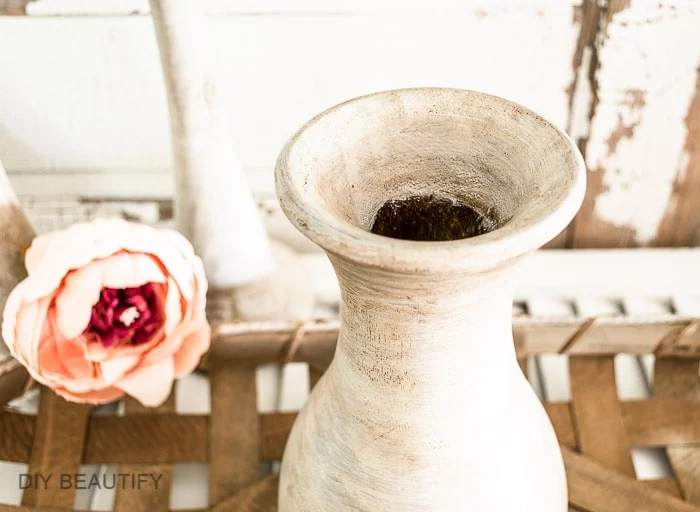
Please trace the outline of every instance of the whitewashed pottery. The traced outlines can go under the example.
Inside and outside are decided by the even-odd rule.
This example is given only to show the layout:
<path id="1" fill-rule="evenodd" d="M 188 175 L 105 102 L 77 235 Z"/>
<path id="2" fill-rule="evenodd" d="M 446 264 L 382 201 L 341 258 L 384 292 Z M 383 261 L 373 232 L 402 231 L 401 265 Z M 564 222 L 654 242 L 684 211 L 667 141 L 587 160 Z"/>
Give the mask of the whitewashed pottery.
<path id="1" fill-rule="evenodd" d="M 286 215 L 306 236 L 326 250 L 338 276 L 342 293 L 341 328 L 335 358 L 297 419 L 288 442 L 281 470 L 279 512 L 450 512 L 461 511 L 566 512 L 567 506 L 565 475 L 557 440 L 544 410 L 516 363 L 511 327 L 511 303 L 518 270 L 523 258 L 559 233 L 569 223 L 583 200 L 586 173 L 580 154 L 568 137 L 536 114 L 500 98 L 468 91 L 440 89 L 415 89 L 384 92 L 352 100 L 320 114 L 293 136 L 279 157 L 276 173 L 277 193 Z M 368 232 L 377 210 L 388 200 L 430 194 L 448 196 L 495 216 L 500 227 L 485 235 L 451 242 L 419 242 L 386 238 Z"/>

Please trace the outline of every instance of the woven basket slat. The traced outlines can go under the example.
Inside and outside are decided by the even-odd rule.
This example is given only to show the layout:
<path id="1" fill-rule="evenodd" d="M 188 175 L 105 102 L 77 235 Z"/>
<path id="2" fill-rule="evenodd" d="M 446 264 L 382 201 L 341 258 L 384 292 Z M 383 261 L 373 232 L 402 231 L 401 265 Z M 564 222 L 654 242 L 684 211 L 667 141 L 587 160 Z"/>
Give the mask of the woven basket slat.
<path id="1" fill-rule="evenodd" d="M 526 343 L 526 338 L 525 334 L 521 331 L 514 331 L 513 334 L 516 356 L 519 365 L 524 375 L 528 378 L 528 355 Z"/>
<path id="2" fill-rule="evenodd" d="M 87 430 L 89 411 L 89 406 L 67 402 L 48 390 L 42 388 L 38 415 L 29 462 L 28 474 L 75 474 L 79 472 Z M 72 508 L 75 497 L 75 488 L 61 490 L 61 478 L 50 478 L 46 487 L 41 486 L 31 487 L 25 490 L 22 501 L 23 506 Z"/>
<path id="3" fill-rule="evenodd" d="M 631 477 L 635 477 L 635 471 L 631 456 L 630 447 L 627 440 L 620 405 L 618 401 L 615 379 L 614 356 L 594 357 L 578 356 L 570 358 L 569 363 L 573 415 L 577 426 L 578 445 L 581 452 L 608 467 Z"/>
<path id="4" fill-rule="evenodd" d="M 700 397 L 698 390 L 698 376 L 699 362 L 666 358 L 659 358 L 655 364 L 654 393 L 656 397 L 667 397 L 690 398 L 697 402 Z M 669 446 L 666 451 L 677 480 L 681 495 L 690 503 L 700 505 L 700 447 L 694 446 Z M 700 430 L 700 415 L 695 414 L 694 421 L 684 424 Z"/>
<path id="5" fill-rule="evenodd" d="M 260 477 L 258 438 L 258 422 L 255 367 L 240 363 L 225 363 L 217 359 L 210 367 L 211 397 L 211 408 L 213 412 L 211 418 L 209 448 L 209 490 L 210 502 L 217 503 L 236 494 L 240 490 L 258 481 Z"/>
<path id="6" fill-rule="evenodd" d="M 323 374 L 323 372 L 318 370 L 318 369 L 311 367 L 309 369 L 309 383 L 310 389 L 313 389 L 320 379 Z"/>
<path id="7" fill-rule="evenodd" d="M 628 401 L 620 403 L 626 428 L 627 437 L 631 445 L 639 447 L 646 447 L 679 445 L 700 444 L 700 400 L 668 398 L 670 399 L 655 399 Z"/>
<path id="8" fill-rule="evenodd" d="M 273 413 L 260 415 L 260 456 L 262 461 L 268 461 L 280 459 L 293 424 L 296 418 L 296 413 Z"/>
<path id="9" fill-rule="evenodd" d="M 549 416 L 560 444 L 575 449 L 579 446 L 574 428 L 570 403 L 557 402 L 559 403 L 545 403 L 543 404 Z"/>
<path id="10" fill-rule="evenodd" d="M 0 367 L 0 379 L 2 379 L 2 386 L 0 386 L 0 404 L 6 404 L 11 400 L 20 395 L 25 388 L 29 377 L 26 369 L 14 360 L 4 361 Z"/>
<path id="11" fill-rule="evenodd" d="M 682 500 L 682 497 L 678 484 L 675 478 L 665 478 L 661 479 L 641 481 L 645 484 L 667 493 L 672 495 Z"/>
<path id="12" fill-rule="evenodd" d="M 278 474 L 268 476 L 262 480 L 246 487 L 242 489 L 234 495 L 220 502 L 211 508 L 209 512 L 227 512 L 231 511 L 242 512 L 268 512 L 276 509 L 277 503 L 277 490 L 279 482 Z"/>
<path id="13" fill-rule="evenodd" d="M 207 440 L 208 417 L 203 416 L 165 414 L 161 415 L 135 415 L 120 417 L 96 417 L 90 418 L 87 441 L 83 463 L 90 464 L 115 463 L 119 464 L 140 462 L 149 464 L 185 462 L 204 462 L 208 459 L 206 438 Z"/>
<path id="14" fill-rule="evenodd" d="M 18 463 L 27 463 L 29 460 L 31 447 L 36 426 L 36 417 L 22 414 L 18 414 L 10 411 L 5 411 L 0 414 L 0 460 Z"/>
<path id="15" fill-rule="evenodd" d="M 172 478 L 172 467 L 168 464 L 124 464 L 119 467 L 118 473 L 131 474 L 144 474 L 161 475 L 157 485 L 146 485 L 139 489 L 135 489 L 131 487 L 117 487 L 114 506 L 114 512 L 167 512 L 169 507 L 170 493 Z M 174 414 L 176 410 L 176 397 L 174 389 L 164 404 L 156 408 L 147 408 L 131 397 L 124 398 L 124 415 L 137 415 Z"/>
<path id="16" fill-rule="evenodd" d="M 699 508 L 680 499 L 628 476 L 606 467 L 588 456 L 578 454 L 564 447 L 562 451 L 566 468 L 570 503 L 574 506 L 587 510 L 599 512 L 700 512 Z"/>
<path id="17" fill-rule="evenodd" d="M 63 508 L 40 507 L 26 506 L 13 506 L 0 504 L 0 512 L 68 512 Z"/>

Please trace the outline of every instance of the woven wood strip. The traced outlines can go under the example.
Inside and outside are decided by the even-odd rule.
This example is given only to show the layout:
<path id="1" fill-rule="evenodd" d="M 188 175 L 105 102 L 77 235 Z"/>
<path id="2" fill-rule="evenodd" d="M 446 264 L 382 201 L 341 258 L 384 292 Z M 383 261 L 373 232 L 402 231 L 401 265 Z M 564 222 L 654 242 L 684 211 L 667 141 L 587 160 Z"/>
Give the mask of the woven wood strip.
<path id="1" fill-rule="evenodd" d="M 42 388 L 38 416 L 29 463 L 28 474 L 55 475 L 78 473 L 87 431 L 89 406 L 67 402 L 46 388 Z M 24 491 L 22 501 L 23 506 L 72 508 L 75 497 L 75 487 L 65 490 L 61 490 L 61 478 L 50 478 L 46 486 L 30 487 Z"/>
<path id="2" fill-rule="evenodd" d="M 272 512 L 277 510 L 277 502 L 279 479 L 277 474 L 273 474 L 241 490 L 233 496 L 213 506 L 209 512 L 227 512 L 231 511 L 242 512 Z"/>
<path id="3" fill-rule="evenodd" d="M 552 423 L 559 442 L 564 445 L 571 448 L 576 448 L 578 444 L 575 433 L 570 405 L 569 403 L 545 403 L 544 405 Z"/>
<path id="4" fill-rule="evenodd" d="M 640 447 L 647 446 L 659 446 L 700 444 L 700 400 L 668 398 L 670 399 L 656 399 L 622 402 L 621 405 L 627 436 L 631 445 Z"/>
<path id="5" fill-rule="evenodd" d="M 546 322 L 526 316 L 515 316 L 513 320 L 515 335 L 524 337 L 526 348 L 526 354 L 530 356 L 548 353 L 567 353 L 579 355 L 614 355 L 618 353 L 641 354 L 653 354 L 670 335 L 688 330 L 695 319 L 673 316 L 657 321 L 641 321 L 624 317 L 604 317 L 597 319 L 593 326 L 588 320 L 576 319 Z M 298 328 L 298 324 L 290 322 L 273 322 L 254 324 L 225 324 L 217 329 L 212 350 L 216 350 L 216 358 L 250 362 L 257 365 L 278 362 Z M 292 361 L 306 362 L 320 370 L 326 369 L 333 356 L 338 333 L 339 322 L 335 320 L 318 320 L 307 323 Z M 686 335 L 683 341 L 664 348 L 664 355 L 696 360 L 700 357 L 700 342 L 695 343 L 695 337 L 700 334 Z M 572 338 L 576 338 L 576 343 L 569 345 Z"/>
<path id="6" fill-rule="evenodd" d="M 85 464 L 136 464 L 140 463 L 151 464 L 186 462 L 206 462 L 208 458 L 208 416 L 175 415 L 136 415 L 121 417 L 91 417 L 84 459 Z"/>
<path id="7" fill-rule="evenodd" d="M 523 332 L 518 330 L 514 330 L 513 334 L 516 356 L 519 365 L 523 373 L 527 378 L 528 374 L 528 370 L 527 366 L 528 362 L 528 357 L 526 341 L 526 337 Z"/>
<path id="8" fill-rule="evenodd" d="M 31 447 L 36 427 L 36 417 L 27 415 L 14 413 L 9 411 L 0 411 L 0 460 L 12 462 L 20 462 L 25 463 L 29 461 Z"/>
<path id="9" fill-rule="evenodd" d="M 263 460 L 272 460 L 281 459 L 285 446 L 288 437 L 296 417 L 296 413 L 277 413 L 261 415 L 260 420 L 261 449 L 260 455 Z"/>
<path id="10" fill-rule="evenodd" d="M 15 506 L 0 504 L 0 512 L 70 512 L 65 509 L 61 509 L 45 507 L 21 506 Z"/>
<path id="11" fill-rule="evenodd" d="M 698 374 L 699 366 L 698 361 L 692 361 L 664 358 L 658 358 L 655 365 L 654 388 L 655 395 L 661 397 L 673 397 L 688 398 L 696 400 L 700 397 L 698 390 Z M 681 495 L 690 502 L 700 506 L 700 447 L 690 446 L 669 446 L 666 451 L 677 480 Z M 700 415 L 695 415 L 694 420 L 686 417 L 684 424 L 690 427 L 700 431 Z M 677 416 L 666 416 L 673 418 Z"/>
<path id="12" fill-rule="evenodd" d="M 260 477 L 258 437 L 258 422 L 255 367 L 239 364 L 225 364 L 221 358 L 210 363 L 211 398 L 211 408 L 213 412 L 211 417 L 209 447 L 209 499 L 211 504 L 216 504 L 234 495 L 243 488 L 256 482 Z"/>
<path id="13" fill-rule="evenodd" d="M 584 455 L 578 454 L 567 448 L 563 447 L 562 451 L 566 468 L 570 503 L 574 506 L 593 512 L 700 512 L 700 507 L 685 502 L 665 492 L 609 468 Z"/>
<path id="14" fill-rule="evenodd" d="M 83 464 L 149 464 L 191 462 L 208 462 L 208 416 L 163 414 L 158 416 L 90 417 Z M 639 447 L 700 444 L 700 400 L 679 399 L 647 400 L 620 402 L 620 407 L 630 445 Z M 28 462 L 36 421 L 36 417 L 6 411 L 0 414 L 0 460 L 15 462 Z M 268 413 L 259 415 L 259 459 L 265 461 L 281 458 L 286 440 L 297 413 Z M 560 443 L 573 448 L 577 446 L 570 403 L 544 403 L 545 408 L 551 419 Z"/>
<path id="15" fill-rule="evenodd" d="M 311 367 L 309 367 L 309 381 L 310 389 L 313 389 L 316 385 L 320 379 L 323 374 L 323 372 Z"/>
<path id="16" fill-rule="evenodd" d="M 663 478 L 665 479 L 647 480 L 641 482 L 645 484 L 655 488 L 672 495 L 680 499 L 683 498 L 680 492 L 677 482 L 675 478 Z"/>
<path id="17" fill-rule="evenodd" d="M 27 372 L 23 366 L 13 360 L 4 361 L 0 366 L 0 377 L 2 384 L 0 387 L 0 404 L 5 404 L 14 398 L 20 395 L 27 385 L 27 381 L 29 377 Z"/>
<path id="18" fill-rule="evenodd" d="M 127 464 L 120 467 L 118 473 L 131 474 L 148 474 L 155 475 L 158 481 L 136 489 L 120 487 L 116 491 L 114 512 L 168 512 L 172 476 L 172 467 L 167 464 L 153 464 L 149 465 L 139 464 Z M 124 411 L 127 416 L 137 414 L 146 415 L 176 413 L 176 407 L 175 390 L 171 394 L 164 404 L 157 408 L 145 408 L 133 398 L 127 397 L 124 402 Z"/>
<path id="19" fill-rule="evenodd" d="M 630 447 L 627 440 L 620 405 L 618 401 L 615 378 L 614 360 L 612 356 L 598 357 L 576 356 L 569 359 L 569 370 L 571 381 L 572 409 L 575 421 L 579 447 L 582 453 L 589 456 L 606 466 L 632 477 L 636 476 L 631 456 Z"/>

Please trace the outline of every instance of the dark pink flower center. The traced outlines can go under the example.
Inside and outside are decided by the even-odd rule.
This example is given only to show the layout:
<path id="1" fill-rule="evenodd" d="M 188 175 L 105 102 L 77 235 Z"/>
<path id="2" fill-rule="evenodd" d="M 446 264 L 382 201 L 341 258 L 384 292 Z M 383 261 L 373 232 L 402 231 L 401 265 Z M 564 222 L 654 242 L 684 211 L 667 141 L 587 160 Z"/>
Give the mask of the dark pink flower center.
<path id="1" fill-rule="evenodd" d="M 111 288 L 104 288 L 101 292 L 99 301 L 93 306 L 90 322 L 84 333 L 92 338 L 96 338 L 101 345 L 106 348 L 124 344 L 137 345 L 148 341 L 163 323 L 163 314 L 154 283 L 148 283 L 139 287 L 119 289 Z"/>

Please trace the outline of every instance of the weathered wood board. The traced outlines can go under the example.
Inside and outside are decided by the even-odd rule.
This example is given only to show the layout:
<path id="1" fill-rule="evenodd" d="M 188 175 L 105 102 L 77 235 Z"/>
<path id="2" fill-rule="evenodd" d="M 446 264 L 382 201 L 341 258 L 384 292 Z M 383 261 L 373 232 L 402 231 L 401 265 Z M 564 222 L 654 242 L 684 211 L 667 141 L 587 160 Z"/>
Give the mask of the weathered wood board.
<path id="1" fill-rule="evenodd" d="M 692 0 L 540 0 L 521 2 L 476 0 L 467 4 L 454 0 L 375 0 L 306 0 L 289 5 L 279 0 L 207 0 L 210 28 L 221 70 L 232 92 L 231 116 L 238 120 L 234 143 L 266 209 L 273 207 L 272 168 L 279 149 L 290 134 L 311 115 L 346 98 L 385 88 L 433 85 L 478 89 L 504 96 L 540 112 L 570 134 L 584 152 L 590 172 L 588 193 L 579 217 L 551 246 L 567 247 L 694 246 L 700 244 L 700 98 L 700 4 Z M 88 215 L 105 213 L 94 201 L 116 199 L 106 209 L 140 209 L 132 200 L 158 199 L 165 212 L 172 188 L 169 170 L 172 164 L 165 97 L 147 1 L 0 0 L 0 155 L 33 218 L 84 218 L 86 204 L 90 204 Z M 281 231 L 290 228 L 281 220 Z"/>
<path id="2" fill-rule="evenodd" d="M 573 247 L 615 247 L 645 245 L 686 246 L 700 244 L 700 211 L 697 207 L 700 196 L 700 76 L 697 71 L 700 64 L 700 8 L 697 2 L 677 0 L 669 1 L 625 0 L 609 2 L 606 10 L 597 12 L 598 31 L 587 53 L 594 56 L 581 64 L 589 68 L 580 76 L 586 83 L 575 100 L 585 101 L 591 114 L 588 129 L 579 140 L 589 168 L 589 188 L 585 204 L 574 224 L 572 243 Z"/>

